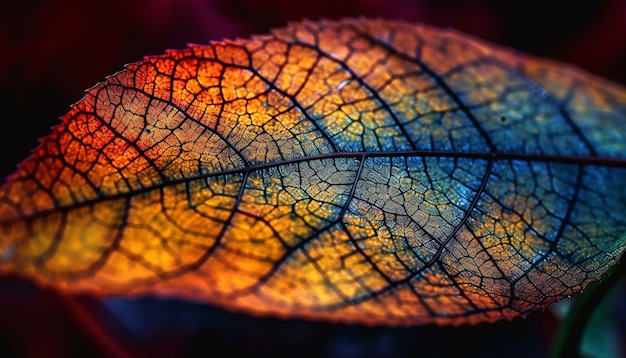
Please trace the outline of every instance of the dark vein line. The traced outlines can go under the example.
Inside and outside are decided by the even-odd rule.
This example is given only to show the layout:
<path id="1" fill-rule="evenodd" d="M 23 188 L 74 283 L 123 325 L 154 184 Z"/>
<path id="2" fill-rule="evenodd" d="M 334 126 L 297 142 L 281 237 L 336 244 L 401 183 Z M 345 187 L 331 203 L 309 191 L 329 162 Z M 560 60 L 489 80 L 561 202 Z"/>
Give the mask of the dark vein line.
<path id="1" fill-rule="evenodd" d="M 378 290 L 369 292 L 367 295 L 352 298 L 352 299 L 344 303 L 347 305 L 360 303 L 379 296 L 394 289 L 400 285 L 406 283 L 410 284 L 410 281 L 426 270 L 433 267 L 433 266 L 439 259 L 443 250 L 448 242 L 455 236 L 461 228 L 466 225 L 467 221 L 478 202 L 480 197 L 483 193 L 493 167 L 494 161 L 492 158 L 489 162 L 479 188 L 477 189 L 473 200 L 460 223 L 456 226 L 453 232 L 447 236 L 431 259 L 421 267 L 410 275 L 400 280 L 393 281 L 388 285 Z M 441 262 L 440 265 L 444 265 Z"/>
<path id="2" fill-rule="evenodd" d="M 118 86 L 125 90 L 132 90 L 147 96 L 152 101 L 156 101 L 161 102 L 177 111 L 179 113 L 185 117 L 183 121 L 188 120 L 194 123 L 209 133 L 215 135 L 226 144 L 226 146 L 232 150 L 239 156 L 246 166 L 251 165 L 245 156 L 239 150 L 218 131 L 201 122 L 197 119 L 188 115 L 186 110 L 183 109 L 178 105 L 171 101 L 157 97 L 139 89 L 126 87 L 118 84 L 113 85 Z M 106 126 L 106 122 L 99 117 L 95 112 L 95 106 L 94 108 L 94 113 L 84 112 L 83 113 L 95 116 L 101 120 Z M 152 149 L 161 142 L 156 142 L 158 143 L 145 150 Z M 170 134 L 174 134 L 174 130 L 169 130 Z M 148 125 L 143 125 L 142 132 L 146 127 Z M 155 170 L 160 172 L 158 167 L 155 166 Z M 143 118 L 147 119 L 147 111 Z M 120 133 L 119 137 L 126 139 Z M 114 133 L 118 133 L 112 129 L 111 129 Z"/>
<path id="3" fill-rule="evenodd" d="M 558 112 L 577 137 L 581 140 L 591 156 L 597 156 L 597 152 L 589 140 L 584 134 L 581 128 L 575 122 L 563 104 L 569 102 L 574 93 L 579 81 L 575 80 L 568 90 L 567 94 L 563 100 L 557 101 L 553 94 L 549 92 L 523 72 L 523 68 L 519 68 L 513 67 L 497 58 L 484 56 L 476 59 L 458 64 L 456 66 L 442 74 L 441 77 L 445 77 L 457 73 L 461 73 L 464 68 L 482 65 L 492 65 L 501 68 L 521 81 L 524 87 L 537 95 L 558 109 Z"/>
<path id="4" fill-rule="evenodd" d="M 329 153 L 296 158 L 288 160 L 257 164 L 247 167 L 231 169 L 213 173 L 189 176 L 184 178 L 170 179 L 150 186 L 111 195 L 104 197 L 99 197 L 68 205 L 42 211 L 32 215 L 17 218 L 0 220 L 0 226 L 18 220 L 30 220 L 55 213 L 59 211 L 67 211 L 81 207 L 116 199 L 129 197 L 164 187 L 213 177 L 247 173 L 285 165 L 317 160 L 339 158 L 357 158 L 365 156 L 372 157 L 389 157 L 408 156 L 454 158 L 496 160 L 511 160 L 545 162 L 582 165 L 587 166 L 598 166 L 622 168 L 626 168 L 626 158 L 608 158 L 602 157 L 568 156 L 533 154 L 473 152 L 464 153 L 444 151 L 416 150 L 412 151 L 364 152 L 349 152 Z"/>
<path id="5" fill-rule="evenodd" d="M 194 262 L 181 266 L 174 270 L 161 275 L 161 278 L 165 279 L 178 276 L 189 271 L 195 270 L 208 260 L 208 259 L 215 251 L 219 247 L 224 236 L 230 227 L 233 218 L 239 211 L 238 209 L 240 205 L 250 172 L 246 171 L 243 175 L 240 188 L 236 200 L 230 213 L 218 235 L 216 236 L 212 245 L 208 247 L 202 255 Z"/>
<path id="6" fill-rule="evenodd" d="M 38 266 L 43 266 L 47 260 L 51 258 L 55 253 L 63 239 L 64 232 L 67 224 L 67 220 L 68 212 L 60 212 L 60 220 L 58 229 L 50 244 L 35 260 L 35 264 Z M 33 237 L 30 234 L 29 237 Z M 31 229 L 29 224 L 29 229 Z"/>
<path id="7" fill-rule="evenodd" d="M 527 277 L 528 273 L 533 269 L 537 269 L 538 264 L 543 263 L 550 254 L 554 253 L 571 262 L 571 258 L 564 255 L 557 250 L 557 246 L 559 242 L 563 237 L 566 228 L 569 224 L 576 205 L 579 199 L 580 191 L 584 174 L 584 167 L 579 165 L 574 186 L 574 191 L 571 197 L 568 201 L 568 206 L 564 218 L 560 219 L 561 223 L 555 237 L 551 242 L 550 246 L 546 252 L 537 259 L 535 261 L 520 277 Z M 588 271 L 581 267 L 576 262 L 572 262 L 572 264 L 578 266 L 582 271 L 586 272 Z"/>
<path id="8" fill-rule="evenodd" d="M 558 109 L 559 113 L 567 124 L 578 138 L 581 140 L 591 156 L 598 156 L 597 152 L 589 140 L 584 134 L 582 130 L 575 122 L 570 115 L 563 103 L 557 101 L 553 94 L 550 93 L 529 77 L 523 73 L 522 69 L 512 67 L 496 58 L 488 58 L 489 62 L 500 67 L 509 73 L 513 74 L 516 77 L 524 84 L 524 86 L 544 99 Z M 571 88 L 567 95 L 570 96 L 573 90 Z"/>
<path id="9" fill-rule="evenodd" d="M 443 250 L 449 241 L 458 233 L 461 228 L 466 225 L 467 221 L 471 215 L 484 191 L 485 188 L 492 171 L 495 160 L 491 160 L 489 161 L 480 185 L 471 203 L 466 210 L 464 216 L 459 224 L 455 228 L 453 232 L 442 242 L 437 251 L 435 255 L 427 262 L 425 264 L 426 267 L 430 266 L 437 260 L 438 260 Z"/>
<path id="10" fill-rule="evenodd" d="M 417 148 L 411 137 L 389 105 L 381 96 L 381 95 L 368 84 L 359 76 L 354 71 L 354 70 L 341 60 L 322 50 L 318 46 L 311 45 L 294 40 L 294 43 L 304 47 L 309 48 L 317 52 L 322 56 L 337 64 L 353 78 L 358 83 L 368 91 L 373 97 L 391 117 L 413 151 Z"/>
<path id="11" fill-rule="evenodd" d="M 54 275 L 62 274 L 70 280 L 78 280 L 87 277 L 91 277 L 98 273 L 100 270 L 106 263 L 114 252 L 118 251 L 118 249 L 124 237 L 124 232 L 128 224 L 128 221 L 132 197 L 128 197 L 125 201 L 125 206 L 119 221 L 120 221 L 118 225 L 116 225 L 117 231 L 115 235 L 108 246 L 102 250 L 102 252 L 99 257 L 86 268 L 81 270 L 68 272 L 61 272 L 47 268 L 46 270 L 49 274 Z"/>
<path id="12" fill-rule="evenodd" d="M 351 26 L 354 32 L 361 35 L 361 37 L 370 42 L 381 47 L 390 53 L 409 62 L 416 64 L 421 67 L 422 71 L 425 73 L 435 81 L 457 105 L 470 121 L 483 138 L 490 151 L 494 153 L 498 151 L 487 132 L 482 126 L 477 119 L 458 96 L 451 87 L 447 84 L 443 78 L 434 71 L 421 60 L 403 53 L 383 42 L 373 37 L 369 34 L 365 33 L 360 29 L 352 25 Z"/>
<path id="13" fill-rule="evenodd" d="M 367 154 L 363 154 L 360 158 L 359 167 L 355 175 L 355 179 L 351 186 L 350 192 L 336 219 L 329 221 L 329 223 L 320 228 L 317 228 L 315 233 L 309 237 L 303 239 L 295 245 L 289 248 L 279 259 L 275 260 L 275 265 L 265 274 L 260 277 L 255 284 L 251 286 L 252 291 L 258 289 L 261 285 L 267 281 L 277 272 L 282 263 L 286 262 L 293 253 L 299 249 L 304 248 L 309 243 L 316 238 L 319 233 L 326 231 L 338 224 L 342 224 L 342 220 L 354 196 L 365 161 Z"/>
<path id="14" fill-rule="evenodd" d="M 285 91 L 277 87 L 276 84 L 264 77 L 256 68 L 227 63 L 223 62 L 216 58 L 215 61 L 223 65 L 248 71 L 263 81 L 271 89 L 284 96 L 289 99 L 292 103 L 302 114 L 317 130 L 327 142 L 334 152 L 339 152 L 339 150 L 334 142 L 327 132 L 313 119 L 305 108 L 291 95 Z M 250 64 L 252 64 L 251 54 L 246 48 L 242 48 L 248 55 Z"/>

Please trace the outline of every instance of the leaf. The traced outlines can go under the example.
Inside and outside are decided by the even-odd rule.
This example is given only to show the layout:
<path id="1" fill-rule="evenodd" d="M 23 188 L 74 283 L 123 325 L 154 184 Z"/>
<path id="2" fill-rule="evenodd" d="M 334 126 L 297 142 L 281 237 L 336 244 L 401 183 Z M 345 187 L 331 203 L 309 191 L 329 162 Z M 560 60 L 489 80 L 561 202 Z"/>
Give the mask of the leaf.
<path id="1" fill-rule="evenodd" d="M 0 189 L 0 271 L 29 277 L 41 284 L 69 292 L 86 292 L 100 296 L 153 294 L 194 300 L 254 314 L 368 324 L 396 325 L 476 323 L 520 316 L 580 291 L 618 261 L 626 245 L 626 120 L 626 90 L 570 67 L 504 50 L 454 32 L 399 22 L 362 20 L 303 22 L 253 39 L 200 44 L 135 63 L 89 90 Z"/>

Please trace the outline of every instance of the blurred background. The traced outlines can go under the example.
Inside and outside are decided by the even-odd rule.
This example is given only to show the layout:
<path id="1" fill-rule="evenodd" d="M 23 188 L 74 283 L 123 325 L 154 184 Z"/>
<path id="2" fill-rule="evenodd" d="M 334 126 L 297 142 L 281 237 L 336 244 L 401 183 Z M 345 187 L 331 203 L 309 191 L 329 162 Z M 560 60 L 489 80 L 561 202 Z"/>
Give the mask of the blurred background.
<path id="1" fill-rule="evenodd" d="M 69 108 L 82 97 L 84 90 L 145 55 L 162 54 L 164 50 L 185 48 L 186 43 L 203 43 L 224 38 L 248 37 L 298 20 L 363 16 L 419 21 L 442 27 L 450 27 L 524 52 L 565 61 L 622 84 L 626 84 L 626 0 L 603 0 L 582 2 L 559 0 L 498 1 L 494 0 L 463 1 L 459 0 L 316 0 L 305 2 L 282 0 L 151 0 L 86 2 L 75 0 L 45 1 L 2 1 L 0 8 L 0 182 L 10 173 Z M 369 356 L 501 356 L 545 356 L 560 322 L 557 310 L 531 314 L 527 319 L 473 327 L 370 328 L 250 317 L 200 305 L 146 298 L 139 300 L 120 299 L 101 301 L 89 297 L 67 298 L 14 277 L 0 278 L 0 356 L 112 356 L 126 353 L 135 356 L 183 356 L 227 350 L 232 354 L 356 357 Z M 602 330 L 597 344 L 600 354 L 625 354 L 626 311 L 626 285 L 623 279 L 600 308 L 604 316 L 593 330 Z"/>

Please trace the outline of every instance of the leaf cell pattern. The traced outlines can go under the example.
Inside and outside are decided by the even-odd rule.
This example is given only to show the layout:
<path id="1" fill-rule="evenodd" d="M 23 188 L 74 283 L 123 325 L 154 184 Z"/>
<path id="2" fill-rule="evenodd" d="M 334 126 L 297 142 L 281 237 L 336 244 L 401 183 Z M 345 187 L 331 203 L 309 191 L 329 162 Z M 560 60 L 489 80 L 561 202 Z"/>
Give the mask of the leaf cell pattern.
<path id="1" fill-rule="evenodd" d="M 0 272 L 19 274 L 61 290 L 104 295 L 158 294 L 198 301 L 255 314 L 367 324 L 402 325 L 476 323 L 520 316 L 581 290 L 619 260 L 626 245 L 626 90 L 576 69 L 502 49 L 455 32 L 399 22 L 359 19 L 300 23 L 251 39 L 196 45 L 132 64 L 89 90 L 0 189 Z"/>

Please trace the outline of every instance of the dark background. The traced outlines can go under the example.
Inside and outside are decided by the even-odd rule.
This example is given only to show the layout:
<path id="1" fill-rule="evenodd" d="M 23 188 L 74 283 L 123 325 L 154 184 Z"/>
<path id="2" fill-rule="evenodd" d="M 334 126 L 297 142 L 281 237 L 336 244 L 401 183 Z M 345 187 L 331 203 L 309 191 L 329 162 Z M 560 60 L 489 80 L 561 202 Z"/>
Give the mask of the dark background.
<path id="1" fill-rule="evenodd" d="M 424 22 L 441 27 L 452 27 L 488 40 L 526 52 L 574 63 L 587 70 L 621 83 L 626 84 L 626 0 L 610 0 L 579 2 L 559 0 L 498 1 L 320 0 L 303 1 L 287 0 L 256 1 L 252 0 L 157 0 L 129 1 L 119 0 L 84 2 L 76 0 L 52 1 L 2 1 L 0 8 L 0 183 L 28 153 L 70 107 L 82 97 L 84 90 L 145 55 L 161 54 L 167 49 L 181 49 L 188 43 L 203 43 L 224 38 L 246 37 L 305 18 L 310 19 L 352 17 L 361 15 Z M 152 299 L 99 301 L 89 297 L 67 298 L 12 277 L 0 279 L 0 355 L 39 356 L 115 355 L 124 352 L 141 356 L 179 356 L 228 350 L 228 356 L 238 353 L 283 355 L 372 356 L 528 356 L 544 356 L 560 322 L 551 311 L 532 314 L 525 320 L 458 328 L 421 327 L 390 329 L 254 318 L 200 305 Z M 625 285 L 623 279 L 611 306 L 618 325 L 615 335 L 624 335 Z"/>

